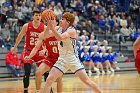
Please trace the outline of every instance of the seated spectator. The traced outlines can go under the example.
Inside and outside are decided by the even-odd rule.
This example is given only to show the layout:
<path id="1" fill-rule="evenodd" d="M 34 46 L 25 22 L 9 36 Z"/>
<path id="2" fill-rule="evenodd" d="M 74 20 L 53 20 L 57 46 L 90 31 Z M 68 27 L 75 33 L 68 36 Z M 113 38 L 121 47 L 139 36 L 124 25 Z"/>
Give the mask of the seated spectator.
<path id="1" fill-rule="evenodd" d="M 136 29 L 133 22 L 131 22 L 129 28 L 131 37 L 136 31 Z"/>
<path id="2" fill-rule="evenodd" d="M 105 70 L 104 72 L 103 67 L 100 59 L 100 55 L 98 51 L 98 46 L 96 44 L 93 49 L 93 52 L 91 52 L 91 56 L 90 54 L 92 60 L 98 69 L 101 69 L 102 74 L 104 75 L 105 74 Z M 100 71 L 95 72 L 98 74 L 96 75 L 100 75 Z"/>
<path id="3" fill-rule="evenodd" d="M 1 35 L 0 36 L 0 47 L 3 48 L 5 47 L 4 41 Z"/>
<path id="4" fill-rule="evenodd" d="M 124 38 L 125 42 L 127 40 L 130 40 L 131 33 L 129 29 L 128 29 L 124 24 L 120 30 L 121 34 Z"/>
<path id="5" fill-rule="evenodd" d="M 118 67 L 116 59 L 114 54 L 112 50 L 112 47 L 108 47 L 107 50 L 108 56 L 107 57 L 107 61 L 108 59 L 111 65 L 113 69 L 114 68 L 117 70 L 121 69 Z"/>
<path id="6" fill-rule="evenodd" d="M 13 11 L 13 6 L 10 6 L 9 10 L 6 12 L 7 18 L 8 16 L 7 21 L 10 25 L 10 27 L 15 26 L 13 25 L 17 24 L 18 19 L 16 19 L 14 13 L 15 15 L 14 9 Z"/>
<path id="7" fill-rule="evenodd" d="M 12 44 L 11 36 L 9 26 L 6 22 L 4 29 L 2 29 L 1 34 L 2 32 L 3 39 L 5 43 L 6 48 L 9 50 L 11 48 Z"/>
<path id="8" fill-rule="evenodd" d="M 6 65 L 9 70 L 11 70 L 12 73 L 17 77 L 21 76 L 20 75 L 20 73 L 22 69 L 19 63 L 18 54 L 17 56 L 16 52 L 12 53 L 13 52 L 9 51 L 6 56 L 5 58 L 6 62 Z"/>
<path id="9" fill-rule="evenodd" d="M 103 47 L 101 47 L 101 50 L 102 52 L 100 53 L 101 61 L 104 67 L 105 66 L 106 69 L 106 72 L 107 74 L 111 74 L 111 72 L 114 73 L 114 69 L 111 67 L 111 65 L 108 59 L 107 59 L 108 53 L 106 53 L 106 50 L 104 46 Z M 112 71 L 110 72 L 110 71 Z M 110 70 L 109 69 L 110 69 Z"/>
<path id="10" fill-rule="evenodd" d="M 125 15 L 122 15 L 122 19 L 120 19 L 120 26 L 123 27 L 123 26 L 127 27 L 128 25 Z"/>
<path id="11" fill-rule="evenodd" d="M 95 71 L 99 70 L 95 67 L 94 67 L 94 63 L 92 61 L 90 57 L 90 55 L 88 51 L 89 50 L 89 46 L 85 46 L 82 53 L 81 54 L 81 58 L 80 56 L 81 60 L 81 61 L 83 64 L 88 66 L 88 72 L 89 76 L 92 75 L 91 69 L 92 69 L 93 67 Z"/>
<path id="12" fill-rule="evenodd" d="M 107 25 L 106 22 L 107 24 L 106 20 L 105 20 L 103 15 L 102 15 L 100 20 L 99 18 L 98 24 L 99 28 L 99 31 L 107 31 L 108 29 Z"/>
<path id="13" fill-rule="evenodd" d="M 135 41 L 140 35 L 140 27 L 138 27 L 138 31 L 133 34 L 132 36 L 132 40 Z"/>

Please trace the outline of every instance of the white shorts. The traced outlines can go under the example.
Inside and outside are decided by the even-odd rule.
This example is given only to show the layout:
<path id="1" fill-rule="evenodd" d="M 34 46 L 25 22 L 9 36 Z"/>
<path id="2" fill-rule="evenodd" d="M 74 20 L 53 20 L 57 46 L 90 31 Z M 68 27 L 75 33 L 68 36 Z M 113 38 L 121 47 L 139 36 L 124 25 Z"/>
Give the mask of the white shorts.
<path id="1" fill-rule="evenodd" d="M 65 57 L 67 56 L 62 56 L 58 58 L 57 62 L 55 63 L 53 67 L 57 68 L 58 69 L 63 73 L 64 73 L 68 70 L 70 69 L 71 71 L 75 73 L 80 70 L 84 69 L 84 67 L 82 63 L 80 62 L 79 58 L 74 55 L 70 56 Z"/>

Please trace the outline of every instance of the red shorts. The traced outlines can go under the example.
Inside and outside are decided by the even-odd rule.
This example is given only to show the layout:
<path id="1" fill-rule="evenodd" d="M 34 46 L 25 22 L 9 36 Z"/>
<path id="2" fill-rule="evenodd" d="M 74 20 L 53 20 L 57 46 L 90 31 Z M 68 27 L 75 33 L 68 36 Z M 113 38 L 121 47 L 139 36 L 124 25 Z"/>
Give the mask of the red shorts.
<path id="1" fill-rule="evenodd" d="M 139 74 L 140 74 L 140 51 L 138 51 L 136 56 L 135 63 L 135 67 L 136 67 Z"/>
<path id="2" fill-rule="evenodd" d="M 40 56 L 39 53 L 40 52 L 37 52 L 36 55 L 35 55 L 29 60 L 28 61 L 24 60 L 24 63 L 28 63 L 32 65 L 34 61 L 35 63 L 36 61 L 36 63 L 38 67 L 45 58 L 44 56 Z M 29 55 L 31 51 L 25 50 L 24 51 L 24 57 Z"/>
<path id="3" fill-rule="evenodd" d="M 44 59 L 43 63 L 47 64 L 51 69 L 56 62 L 57 60 L 57 58 L 48 58 L 48 57 Z"/>

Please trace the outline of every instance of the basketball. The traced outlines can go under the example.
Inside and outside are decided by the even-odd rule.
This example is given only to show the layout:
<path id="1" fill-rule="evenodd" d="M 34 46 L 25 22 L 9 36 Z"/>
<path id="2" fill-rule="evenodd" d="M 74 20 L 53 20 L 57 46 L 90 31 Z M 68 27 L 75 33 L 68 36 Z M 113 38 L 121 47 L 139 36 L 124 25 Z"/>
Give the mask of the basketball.
<path id="1" fill-rule="evenodd" d="M 50 16 L 51 18 L 51 20 L 55 20 L 56 18 L 56 17 L 55 13 L 51 10 L 44 10 L 41 15 L 42 21 L 47 21 L 45 20 L 47 16 Z"/>

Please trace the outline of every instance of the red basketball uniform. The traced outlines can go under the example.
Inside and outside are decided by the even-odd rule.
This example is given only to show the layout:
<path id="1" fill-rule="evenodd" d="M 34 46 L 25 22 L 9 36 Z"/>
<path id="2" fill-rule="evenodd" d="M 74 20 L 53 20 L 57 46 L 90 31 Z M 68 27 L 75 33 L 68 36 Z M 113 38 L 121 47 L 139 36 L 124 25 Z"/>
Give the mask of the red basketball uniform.
<path id="1" fill-rule="evenodd" d="M 56 62 L 59 56 L 58 45 L 57 39 L 54 37 L 49 37 L 51 38 L 47 38 L 44 42 L 46 46 L 47 52 L 48 52 L 46 57 L 44 61 L 42 61 L 50 67 L 50 68 L 53 67 L 53 66 Z"/>
<path id="2" fill-rule="evenodd" d="M 32 22 L 29 22 L 28 25 L 28 29 L 27 29 L 25 42 L 24 49 L 25 47 L 24 53 L 24 57 L 29 55 L 32 50 L 35 46 L 37 42 L 39 34 L 44 31 L 44 24 L 42 23 L 39 24 L 41 25 L 37 28 L 34 28 Z M 46 57 L 42 56 L 39 56 L 39 52 L 37 52 L 35 56 L 31 57 L 33 58 L 27 61 L 23 61 L 26 63 L 30 63 L 32 65 L 33 62 L 35 61 L 36 62 L 40 61 Z M 44 48 L 40 47 L 40 49 L 38 51 L 42 50 Z M 40 63 L 37 63 L 38 67 Z"/>
<path id="3" fill-rule="evenodd" d="M 139 74 L 140 74 L 140 48 L 137 52 L 135 62 L 135 67 L 136 67 Z"/>

